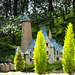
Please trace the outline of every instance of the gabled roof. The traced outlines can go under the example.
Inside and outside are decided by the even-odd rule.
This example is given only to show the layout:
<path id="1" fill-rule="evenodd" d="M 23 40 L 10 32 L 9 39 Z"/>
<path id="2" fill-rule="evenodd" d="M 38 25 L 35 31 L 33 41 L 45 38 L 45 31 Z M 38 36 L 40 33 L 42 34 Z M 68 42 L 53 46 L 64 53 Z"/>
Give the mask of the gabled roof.
<path id="1" fill-rule="evenodd" d="M 29 47 L 25 53 L 23 54 L 28 54 L 31 48 L 32 52 L 33 52 L 35 44 L 35 41 L 37 40 L 32 40 L 32 41 Z"/>
<path id="2" fill-rule="evenodd" d="M 63 49 L 63 46 L 60 44 L 58 44 L 58 48 L 60 53 L 62 53 Z"/>
<path id="3" fill-rule="evenodd" d="M 45 27 L 41 27 L 41 29 L 39 30 L 41 30 L 44 37 L 44 42 L 47 38 L 49 40 L 48 36 L 47 35 L 46 28 Z M 50 47 L 54 47 L 54 45 L 49 41 L 51 43 Z"/>
<path id="4" fill-rule="evenodd" d="M 54 46 L 54 53 L 56 53 L 56 50 L 58 47 L 59 53 L 62 53 L 63 49 L 62 45 L 55 42 L 57 41 L 54 39 L 49 40 L 51 41 Z"/>
<path id="5" fill-rule="evenodd" d="M 41 27 L 40 31 L 41 29 L 43 36 L 44 34 L 44 39 L 45 41 L 46 37 L 48 37 L 46 32 L 46 28 L 45 27 Z"/>

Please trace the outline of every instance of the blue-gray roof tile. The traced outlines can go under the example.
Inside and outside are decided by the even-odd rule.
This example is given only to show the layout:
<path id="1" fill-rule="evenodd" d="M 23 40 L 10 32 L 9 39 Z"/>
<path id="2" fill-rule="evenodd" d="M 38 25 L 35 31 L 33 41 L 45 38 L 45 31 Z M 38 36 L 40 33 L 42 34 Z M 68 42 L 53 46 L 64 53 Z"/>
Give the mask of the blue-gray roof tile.
<path id="1" fill-rule="evenodd" d="M 55 42 L 57 41 L 54 39 L 52 39 L 50 40 L 47 35 L 46 28 L 45 27 L 41 27 L 42 34 L 44 35 L 44 39 L 45 41 L 47 37 L 50 43 L 50 47 L 54 47 L 54 53 L 56 53 L 56 50 L 58 47 L 59 53 L 62 53 L 63 49 L 62 45 Z M 22 54 L 24 57 L 24 54 L 29 54 L 30 48 L 33 53 L 34 49 L 34 48 L 36 40 L 32 40 L 32 41 L 29 47 L 26 52 L 23 52 L 21 48 L 20 49 L 21 53 L 24 53 Z M 24 22 L 24 19 L 23 20 Z"/>
<path id="2" fill-rule="evenodd" d="M 36 40 L 32 40 L 32 41 L 29 47 L 25 53 L 23 54 L 28 54 L 30 50 L 31 49 L 33 53 L 34 49 L 35 43 Z"/>
<path id="3" fill-rule="evenodd" d="M 24 18 L 20 15 L 19 19 L 23 19 Z"/>
<path id="4" fill-rule="evenodd" d="M 29 17 L 28 17 L 26 13 L 25 13 L 22 21 L 31 21 Z"/>

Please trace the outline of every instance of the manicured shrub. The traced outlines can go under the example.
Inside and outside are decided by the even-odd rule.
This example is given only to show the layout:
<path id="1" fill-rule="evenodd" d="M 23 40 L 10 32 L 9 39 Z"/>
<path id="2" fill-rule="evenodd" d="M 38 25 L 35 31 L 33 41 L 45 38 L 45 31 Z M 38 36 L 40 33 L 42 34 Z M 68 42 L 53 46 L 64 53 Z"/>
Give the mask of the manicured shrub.
<path id="1" fill-rule="evenodd" d="M 35 69 L 34 67 L 35 72 L 41 75 L 41 74 L 45 74 L 46 72 L 46 55 L 47 57 L 46 50 L 46 46 L 44 40 L 44 38 L 42 37 L 44 37 L 41 30 L 40 30 L 37 35 L 37 39 L 36 40 L 33 54 L 34 59 L 34 63 Z"/>
<path id="2" fill-rule="evenodd" d="M 25 61 L 23 57 L 22 56 L 21 51 L 20 53 L 20 48 L 18 46 L 17 50 L 17 54 L 16 52 L 14 60 L 15 70 L 18 71 L 23 71 L 25 66 Z"/>
<path id="3" fill-rule="evenodd" d="M 47 64 L 47 67 L 46 72 L 49 72 L 50 73 L 54 71 L 61 71 L 62 69 L 62 65 L 60 60 L 59 62 L 55 62 L 50 64 Z"/>
<path id="4" fill-rule="evenodd" d="M 33 64 L 25 66 L 24 71 L 29 72 L 34 72 L 34 65 Z"/>
<path id="5" fill-rule="evenodd" d="M 69 75 L 71 75 L 72 74 L 74 69 L 75 69 L 75 51 L 74 46 L 75 48 L 75 42 L 73 30 L 73 26 L 70 22 L 68 26 L 68 28 L 66 30 L 65 40 L 64 41 L 63 51 L 62 55 L 63 53 L 62 57 L 62 61 L 63 71 L 67 73 L 69 73 Z"/>

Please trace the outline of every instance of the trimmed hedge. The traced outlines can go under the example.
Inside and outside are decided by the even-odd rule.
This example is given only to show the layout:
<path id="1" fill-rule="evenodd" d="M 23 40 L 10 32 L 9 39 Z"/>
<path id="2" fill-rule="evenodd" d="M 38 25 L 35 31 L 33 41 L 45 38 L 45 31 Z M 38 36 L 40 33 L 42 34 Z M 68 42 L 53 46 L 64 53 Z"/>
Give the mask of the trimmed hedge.
<path id="1" fill-rule="evenodd" d="M 27 72 L 34 72 L 34 65 L 33 64 L 25 66 L 24 71 Z"/>
<path id="2" fill-rule="evenodd" d="M 51 72 L 58 71 L 62 71 L 62 65 L 60 61 L 59 62 L 55 62 L 50 64 L 47 62 L 47 65 L 46 72 Z M 24 71 L 25 72 L 34 72 L 34 64 L 29 65 L 25 66 Z"/>

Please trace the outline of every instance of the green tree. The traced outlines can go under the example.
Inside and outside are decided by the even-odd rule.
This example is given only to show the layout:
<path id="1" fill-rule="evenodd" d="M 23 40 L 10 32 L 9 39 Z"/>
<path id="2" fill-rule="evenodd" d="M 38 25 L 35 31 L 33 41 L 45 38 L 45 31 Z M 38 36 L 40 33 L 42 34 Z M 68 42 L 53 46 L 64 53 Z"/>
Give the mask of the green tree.
<path id="1" fill-rule="evenodd" d="M 71 23 L 69 23 L 67 30 L 66 28 L 66 33 L 64 43 L 63 50 L 62 61 L 63 71 L 67 73 L 69 73 L 69 75 L 71 75 L 72 74 L 74 69 L 75 69 L 75 57 L 74 59 L 75 52 L 74 45 L 75 47 L 75 43 L 74 40 L 75 42 L 74 38 L 73 27 Z"/>
<path id="2" fill-rule="evenodd" d="M 46 68 L 46 55 L 47 57 L 46 52 L 46 47 L 43 37 L 44 37 L 41 30 L 40 30 L 37 35 L 37 38 L 35 44 L 34 53 L 33 51 L 34 56 L 33 54 L 34 59 L 34 63 L 35 69 L 34 67 L 35 72 L 41 75 L 41 74 L 45 74 Z"/>
<path id="3" fill-rule="evenodd" d="M 17 51 L 14 59 L 15 69 L 17 71 L 23 71 L 25 66 L 25 60 L 24 60 L 20 51 L 20 48 L 18 46 Z"/>

